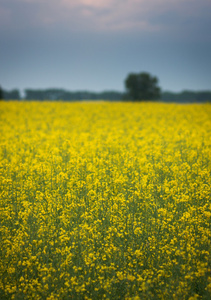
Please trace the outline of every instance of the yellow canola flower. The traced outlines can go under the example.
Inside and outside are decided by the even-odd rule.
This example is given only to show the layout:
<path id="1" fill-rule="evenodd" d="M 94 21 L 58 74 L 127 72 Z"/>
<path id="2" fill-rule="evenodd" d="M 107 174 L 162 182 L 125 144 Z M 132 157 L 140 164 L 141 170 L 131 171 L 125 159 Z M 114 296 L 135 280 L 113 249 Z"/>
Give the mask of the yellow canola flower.
<path id="1" fill-rule="evenodd" d="M 211 146 L 211 104 L 178 105 L 147 102 L 139 103 L 114 103 L 14 102 L 0 102 L 0 238 L 0 294 L 3 299 L 147 299 L 209 299 L 211 294 L 210 264 L 211 234 L 210 224 L 211 214 L 210 194 Z"/>

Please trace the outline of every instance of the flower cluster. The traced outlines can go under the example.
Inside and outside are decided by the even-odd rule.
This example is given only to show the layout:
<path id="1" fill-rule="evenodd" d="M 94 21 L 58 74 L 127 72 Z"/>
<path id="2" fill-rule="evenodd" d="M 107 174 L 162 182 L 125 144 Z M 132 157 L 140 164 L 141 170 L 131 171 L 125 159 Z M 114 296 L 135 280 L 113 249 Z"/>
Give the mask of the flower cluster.
<path id="1" fill-rule="evenodd" d="M 184 105 L 153 103 L 72 103 L 2 102 L 0 106 L 0 283 L 0 299 L 134 299 L 211 299 L 211 213 L 210 192 L 211 180 L 210 176 L 211 164 L 211 104 Z"/>

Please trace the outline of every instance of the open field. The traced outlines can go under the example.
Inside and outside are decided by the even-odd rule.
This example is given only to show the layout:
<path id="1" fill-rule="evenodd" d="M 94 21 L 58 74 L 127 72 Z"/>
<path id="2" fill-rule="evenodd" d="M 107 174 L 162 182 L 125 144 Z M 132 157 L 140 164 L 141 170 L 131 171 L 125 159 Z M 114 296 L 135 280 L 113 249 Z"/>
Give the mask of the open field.
<path id="1" fill-rule="evenodd" d="M 155 103 L 76 103 L 0 102 L 0 286 L 0 299 L 134 299 L 190 299 L 211 299 L 211 203 L 210 198 L 211 176 L 211 104 L 182 105 Z"/>

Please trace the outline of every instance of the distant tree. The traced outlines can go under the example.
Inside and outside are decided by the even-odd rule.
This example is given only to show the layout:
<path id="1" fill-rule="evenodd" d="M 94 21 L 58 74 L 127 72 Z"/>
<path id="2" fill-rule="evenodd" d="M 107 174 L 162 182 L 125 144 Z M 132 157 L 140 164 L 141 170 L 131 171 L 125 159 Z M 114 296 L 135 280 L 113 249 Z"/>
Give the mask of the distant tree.
<path id="1" fill-rule="evenodd" d="M 0 100 L 3 100 L 4 96 L 3 98 L 3 91 L 0 85 Z"/>
<path id="2" fill-rule="evenodd" d="M 125 81 L 125 85 L 127 92 L 127 94 L 123 97 L 133 101 L 150 100 L 155 100 L 160 99 L 161 90 L 159 86 L 158 85 L 158 81 L 157 77 L 151 76 L 149 73 L 143 72 L 138 74 L 133 73 L 129 74 Z"/>
<path id="3" fill-rule="evenodd" d="M 21 96 L 20 98 L 20 93 L 18 89 L 14 89 L 9 91 L 4 90 L 3 93 L 4 99 L 7 100 L 20 100 Z"/>
<path id="4" fill-rule="evenodd" d="M 202 103 L 211 102 L 211 91 L 191 91 L 188 90 L 177 93 L 167 91 L 162 93 L 161 98 L 162 101 L 167 102 L 187 103 Z"/>

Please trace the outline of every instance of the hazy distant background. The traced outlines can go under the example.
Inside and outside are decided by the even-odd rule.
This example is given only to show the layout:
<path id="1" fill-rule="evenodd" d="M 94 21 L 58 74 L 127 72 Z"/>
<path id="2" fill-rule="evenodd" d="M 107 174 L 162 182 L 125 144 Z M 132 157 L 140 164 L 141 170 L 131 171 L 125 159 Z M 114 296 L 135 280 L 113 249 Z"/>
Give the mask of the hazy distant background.
<path id="1" fill-rule="evenodd" d="M 124 91 L 124 80 L 128 73 L 146 71 L 158 77 L 162 90 L 179 91 L 186 89 L 195 90 L 211 90 L 211 0 L 94 0 L 0 0 L 0 85 L 5 89 L 46 88 L 51 87 L 64 88 L 70 90 L 91 90 L 95 91 L 110 90 Z"/>

